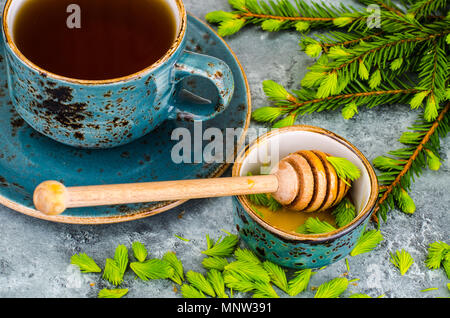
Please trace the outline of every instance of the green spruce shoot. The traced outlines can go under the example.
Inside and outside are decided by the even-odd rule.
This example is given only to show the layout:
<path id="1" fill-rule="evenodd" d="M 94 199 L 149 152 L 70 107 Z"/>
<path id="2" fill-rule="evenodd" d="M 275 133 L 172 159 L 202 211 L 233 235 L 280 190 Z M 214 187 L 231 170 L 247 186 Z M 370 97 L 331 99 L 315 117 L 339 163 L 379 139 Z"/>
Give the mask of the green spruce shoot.
<path id="1" fill-rule="evenodd" d="M 139 262 L 143 262 L 147 259 L 148 253 L 148 252 L 144 244 L 142 244 L 142 243 L 137 241 L 132 243 L 132 248 L 134 255 L 134 256 Z"/>
<path id="2" fill-rule="evenodd" d="M 105 289 L 107 288 L 100 290 L 98 294 L 98 298 L 121 298 L 127 294 L 128 293 L 128 289 Z"/>
<path id="3" fill-rule="evenodd" d="M 84 253 L 79 253 L 81 254 L 76 254 L 71 257 L 71 264 L 75 265 L 79 267 L 81 272 L 84 273 L 97 273 L 101 272 L 101 268 L 97 265 L 93 259 L 86 254 Z"/>
<path id="4" fill-rule="evenodd" d="M 333 279 L 319 286 L 314 298 L 337 298 L 347 289 L 349 282 L 347 278 L 339 277 L 334 279 Z"/>
<path id="5" fill-rule="evenodd" d="M 395 265 L 400 271 L 401 275 L 403 275 L 407 272 L 410 267 L 414 262 L 413 258 L 412 257 L 409 253 L 402 249 L 401 251 L 396 251 L 395 254 L 391 253 L 391 260 L 390 258 L 391 263 Z"/>
<path id="6" fill-rule="evenodd" d="M 380 231 L 373 229 L 375 230 L 370 230 L 363 233 L 357 242 L 350 254 L 351 256 L 355 256 L 360 254 L 369 252 L 373 250 L 384 238 Z"/>

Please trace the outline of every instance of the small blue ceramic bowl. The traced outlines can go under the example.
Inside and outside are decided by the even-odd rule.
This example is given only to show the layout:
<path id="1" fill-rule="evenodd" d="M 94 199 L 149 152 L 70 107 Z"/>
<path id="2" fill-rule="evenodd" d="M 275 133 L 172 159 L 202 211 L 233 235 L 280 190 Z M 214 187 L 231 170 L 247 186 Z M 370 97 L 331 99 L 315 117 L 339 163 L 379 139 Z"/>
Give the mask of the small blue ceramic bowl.
<path id="1" fill-rule="evenodd" d="M 358 212 L 356 218 L 346 226 L 330 233 L 313 235 L 299 234 L 285 231 L 269 224 L 257 213 L 252 210 L 251 205 L 245 196 L 233 196 L 233 210 L 236 227 L 242 239 L 255 253 L 264 258 L 285 267 L 298 269 L 323 267 L 342 259 L 350 253 L 359 239 L 373 212 L 378 195 L 378 185 L 376 175 L 372 167 L 368 161 L 358 149 L 347 141 L 331 132 L 320 128 L 309 126 L 291 126 L 271 131 L 258 138 L 240 153 L 233 168 L 233 176 L 245 176 L 249 171 L 254 175 L 262 174 L 261 167 L 272 167 L 282 158 L 293 152 L 300 150 L 321 150 L 333 156 L 344 157 L 353 162 L 361 171 L 361 177 L 354 182 L 350 192 Z"/>

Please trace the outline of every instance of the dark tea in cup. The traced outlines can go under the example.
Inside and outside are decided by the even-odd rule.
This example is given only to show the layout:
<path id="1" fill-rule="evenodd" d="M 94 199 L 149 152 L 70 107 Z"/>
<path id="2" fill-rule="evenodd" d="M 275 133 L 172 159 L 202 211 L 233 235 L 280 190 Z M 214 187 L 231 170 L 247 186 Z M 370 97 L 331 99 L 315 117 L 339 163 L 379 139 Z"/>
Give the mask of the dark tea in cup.
<path id="1" fill-rule="evenodd" d="M 182 0 L 6 0 L 2 22 L 3 43 L 5 50 L 8 86 L 12 102 L 19 116 L 38 132 L 60 143 L 80 148 L 103 149 L 126 145 L 144 136 L 168 120 L 207 121 L 225 110 L 234 96 L 234 76 L 227 63 L 215 57 L 189 51 L 186 43 L 194 41 L 193 35 L 187 32 L 189 20 L 195 24 L 187 14 Z M 184 88 L 184 79 L 194 76 L 199 77 L 212 83 L 217 96 L 211 103 L 198 105 L 188 100 L 176 98 Z M 195 33 L 196 38 L 205 39 L 203 34 Z"/>
<path id="2" fill-rule="evenodd" d="M 13 25 L 13 35 L 15 44 L 24 56 L 33 63 L 45 70 L 58 75 L 75 79 L 92 80 L 102 80 L 118 78 L 136 73 L 150 66 L 164 56 L 172 45 L 176 36 L 177 27 L 175 18 L 169 4 L 164 0 L 26 0 L 18 12 Z"/>

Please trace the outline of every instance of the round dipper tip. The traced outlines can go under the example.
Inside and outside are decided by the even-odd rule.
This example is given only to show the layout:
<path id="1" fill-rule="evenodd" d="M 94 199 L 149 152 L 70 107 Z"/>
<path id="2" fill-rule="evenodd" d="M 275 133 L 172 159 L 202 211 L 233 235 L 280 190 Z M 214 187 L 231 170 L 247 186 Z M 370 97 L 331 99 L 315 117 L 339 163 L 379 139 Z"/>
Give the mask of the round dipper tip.
<path id="1" fill-rule="evenodd" d="M 272 193 L 272 197 L 282 205 L 291 210 L 305 212 L 316 212 L 326 210 L 340 202 L 346 194 L 349 188 L 337 175 L 335 169 L 327 160 L 327 154 L 323 152 L 315 150 L 307 150 L 293 153 L 282 159 L 271 173 L 277 176 L 279 184 L 277 192 Z"/>
<path id="2" fill-rule="evenodd" d="M 294 168 L 291 164 L 286 161 L 282 160 L 278 164 L 274 169 L 271 174 L 278 176 L 279 186 L 276 192 L 272 193 L 272 197 L 282 205 L 287 205 L 291 203 L 297 197 L 299 190 L 299 180 L 298 175 Z"/>
<path id="3" fill-rule="evenodd" d="M 34 204 L 37 210 L 48 215 L 56 215 L 60 214 L 64 212 L 67 206 L 68 198 L 68 194 L 67 190 L 65 186 L 59 182 L 55 181 L 45 181 L 38 186 L 35 190 L 33 197 Z"/>

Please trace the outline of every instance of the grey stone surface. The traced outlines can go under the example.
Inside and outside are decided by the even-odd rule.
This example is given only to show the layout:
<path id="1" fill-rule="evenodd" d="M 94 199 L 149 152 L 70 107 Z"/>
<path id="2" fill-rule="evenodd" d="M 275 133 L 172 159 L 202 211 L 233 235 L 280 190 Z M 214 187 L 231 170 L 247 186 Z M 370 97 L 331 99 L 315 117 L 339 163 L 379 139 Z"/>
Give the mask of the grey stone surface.
<path id="1" fill-rule="evenodd" d="M 126 223 L 97 226 L 57 224 L 32 218 L 0 206 L 0 297 L 95 297 L 101 288 L 113 288 L 97 274 L 81 274 L 69 264 L 72 254 L 83 252 L 93 257 L 103 267 L 105 259 L 113 256 L 115 247 L 120 243 L 130 247 L 132 242 L 137 240 L 146 244 L 152 257 L 161 257 L 167 250 L 175 251 L 187 270 L 203 271 L 201 264 L 203 256 L 200 252 L 206 247 L 205 234 L 218 238 L 222 229 L 235 233 L 232 216 L 231 198 L 194 200 L 165 213 L 145 219 Z M 411 193 L 418 209 L 412 217 L 395 210 L 391 212 L 386 223 L 380 227 L 385 239 L 374 251 L 348 258 L 350 270 L 349 278 L 359 278 L 355 285 L 351 285 L 342 297 L 355 293 L 366 293 L 375 297 L 383 294 L 387 297 L 450 297 L 446 285 L 448 281 L 443 270 L 430 270 L 424 265 L 428 244 L 440 240 L 450 243 L 449 189 L 450 181 L 450 160 L 445 160 L 439 172 L 425 171 L 413 186 Z M 249 27 L 227 40 L 244 67 L 250 83 L 254 109 L 268 104 L 261 87 L 261 82 L 266 79 L 276 80 L 290 88 L 296 88 L 312 60 L 298 50 L 298 36 L 295 32 L 265 33 L 257 27 Z M 349 121 L 344 120 L 339 113 L 329 112 L 299 118 L 298 123 L 320 126 L 339 134 L 357 146 L 370 160 L 400 146 L 396 140 L 405 129 L 414 122 L 416 114 L 404 105 L 385 105 L 369 110 L 362 109 L 357 117 Z M 181 297 L 180 293 L 174 291 L 172 283 L 167 280 L 143 281 L 134 279 L 134 274 L 127 272 L 122 287 L 130 289 L 127 297 Z M 230 8 L 225 0 L 185 0 L 186 8 L 193 14 L 203 19 L 208 11 Z M 402 248 L 411 253 L 415 262 L 404 277 L 389 261 L 389 253 Z M 346 261 L 342 260 L 320 271 L 312 277 L 310 286 L 317 286 L 346 272 Z M 450 139 L 443 140 L 441 154 L 444 159 L 448 159 Z M 308 290 L 297 297 L 312 297 L 315 292 Z M 421 293 L 421 289 L 438 286 L 438 290 Z M 191 240 L 186 243 L 173 235 L 179 235 Z"/>

